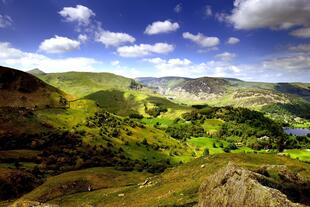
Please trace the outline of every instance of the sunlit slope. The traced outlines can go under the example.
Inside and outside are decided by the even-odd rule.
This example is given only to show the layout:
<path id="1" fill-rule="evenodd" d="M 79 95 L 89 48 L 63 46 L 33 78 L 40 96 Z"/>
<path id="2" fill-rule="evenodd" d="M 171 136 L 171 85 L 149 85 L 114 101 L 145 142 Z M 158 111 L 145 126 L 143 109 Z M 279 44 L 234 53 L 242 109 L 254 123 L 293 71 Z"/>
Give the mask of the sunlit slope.
<path id="1" fill-rule="evenodd" d="M 119 176 L 119 173 L 115 173 L 108 169 L 92 169 L 63 174 L 52 178 L 32 192 L 24 196 L 20 201 L 29 199 L 32 200 L 38 200 L 66 207 L 83 206 L 129 206 L 139 207 L 154 206 L 193 206 L 198 203 L 200 186 L 207 178 L 215 173 L 230 162 L 232 162 L 246 169 L 267 174 L 270 178 L 267 182 L 276 186 L 280 184 L 283 186 L 283 191 L 288 190 L 298 192 L 298 188 L 302 189 L 302 185 L 298 186 L 283 178 L 282 173 L 288 172 L 292 175 L 297 173 L 306 183 L 309 178 L 310 169 L 308 164 L 287 158 L 271 154 L 226 154 L 219 154 L 197 159 L 184 165 L 169 169 L 157 176 L 148 176 L 147 182 L 140 182 L 145 178 L 146 174 L 128 173 L 128 178 L 126 187 L 122 178 L 118 179 L 110 186 L 110 181 L 102 185 L 101 181 L 95 181 L 99 175 L 111 172 L 114 174 L 109 176 L 113 180 Z M 81 182 L 80 175 L 84 175 L 85 179 L 83 179 L 85 186 L 89 183 L 94 186 L 94 190 L 89 193 L 85 187 L 78 187 L 80 189 L 75 189 L 70 186 L 67 190 L 58 190 L 62 183 L 75 182 Z M 273 170 L 272 169 L 286 164 L 285 172 Z M 47 186 L 51 186 L 51 192 L 58 192 L 58 194 L 52 193 L 45 197 Z M 271 166 L 270 170 L 264 172 L 264 166 Z M 297 194 L 290 195 L 294 198 Z M 103 176 L 102 181 L 106 180 Z M 137 177 L 132 180 L 135 175 Z"/>
<path id="2" fill-rule="evenodd" d="M 89 94 L 102 90 L 112 89 L 125 90 L 129 89 L 131 84 L 133 80 L 131 79 L 120 76 L 110 73 L 100 73 L 78 72 L 68 72 L 64 73 L 57 73 L 37 74 L 37 77 L 53 86 L 58 88 L 64 91 L 77 97 L 78 98 L 83 97 Z"/>

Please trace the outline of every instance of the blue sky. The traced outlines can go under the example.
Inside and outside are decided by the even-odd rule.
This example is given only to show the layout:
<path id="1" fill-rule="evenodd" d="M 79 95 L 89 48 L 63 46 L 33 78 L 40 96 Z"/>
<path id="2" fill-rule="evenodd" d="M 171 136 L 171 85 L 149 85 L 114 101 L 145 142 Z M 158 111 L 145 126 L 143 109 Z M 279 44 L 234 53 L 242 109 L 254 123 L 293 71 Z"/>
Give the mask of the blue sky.
<path id="1" fill-rule="evenodd" d="M 84 71 L 101 72 L 110 72 L 130 77 L 147 76 L 178 76 L 199 77 L 203 76 L 232 77 L 250 81 L 283 82 L 291 82 L 295 81 L 310 82 L 310 0 L 185 0 L 181 1 L 169 0 L 108 0 L 93 0 L 89 1 L 59 0 L 0 0 L 0 65 L 14 67 L 26 71 L 34 68 L 38 68 L 46 72 Z"/>

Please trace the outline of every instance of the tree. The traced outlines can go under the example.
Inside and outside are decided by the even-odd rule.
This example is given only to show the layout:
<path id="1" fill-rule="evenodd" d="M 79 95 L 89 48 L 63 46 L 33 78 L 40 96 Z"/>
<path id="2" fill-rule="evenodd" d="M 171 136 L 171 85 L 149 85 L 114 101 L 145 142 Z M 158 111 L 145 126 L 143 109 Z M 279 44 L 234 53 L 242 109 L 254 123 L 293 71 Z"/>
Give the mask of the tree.
<path id="1" fill-rule="evenodd" d="M 203 155 L 206 156 L 208 156 L 210 153 L 208 148 L 205 148 Z"/>

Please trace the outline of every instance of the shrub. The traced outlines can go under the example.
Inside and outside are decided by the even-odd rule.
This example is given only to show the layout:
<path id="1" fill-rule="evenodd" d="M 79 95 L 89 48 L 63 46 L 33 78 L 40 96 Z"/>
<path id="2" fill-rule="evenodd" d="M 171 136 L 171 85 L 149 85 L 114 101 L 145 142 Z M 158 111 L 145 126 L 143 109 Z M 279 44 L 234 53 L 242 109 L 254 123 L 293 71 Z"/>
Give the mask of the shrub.
<path id="1" fill-rule="evenodd" d="M 206 156 L 208 156 L 210 153 L 208 148 L 205 148 L 203 155 Z"/>
<path id="2" fill-rule="evenodd" d="M 130 113 L 129 116 L 129 118 L 140 119 L 144 118 L 143 115 L 136 113 Z"/>
<path id="3" fill-rule="evenodd" d="M 230 148 L 229 147 L 225 147 L 223 150 L 225 151 L 223 152 L 229 153 L 230 152 Z"/>

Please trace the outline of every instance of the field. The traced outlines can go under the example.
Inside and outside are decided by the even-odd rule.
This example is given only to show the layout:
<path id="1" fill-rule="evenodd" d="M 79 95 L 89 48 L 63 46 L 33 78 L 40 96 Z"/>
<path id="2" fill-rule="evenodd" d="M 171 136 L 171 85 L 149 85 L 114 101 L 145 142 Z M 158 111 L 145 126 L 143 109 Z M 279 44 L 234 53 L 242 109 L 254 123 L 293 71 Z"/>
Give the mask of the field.
<path id="1" fill-rule="evenodd" d="M 310 161 L 310 151 L 307 149 L 302 150 L 300 149 L 293 149 L 291 150 L 286 150 L 282 153 L 286 155 L 287 155 L 292 158 L 295 159 L 296 159 L 307 162 L 309 163 Z"/>

